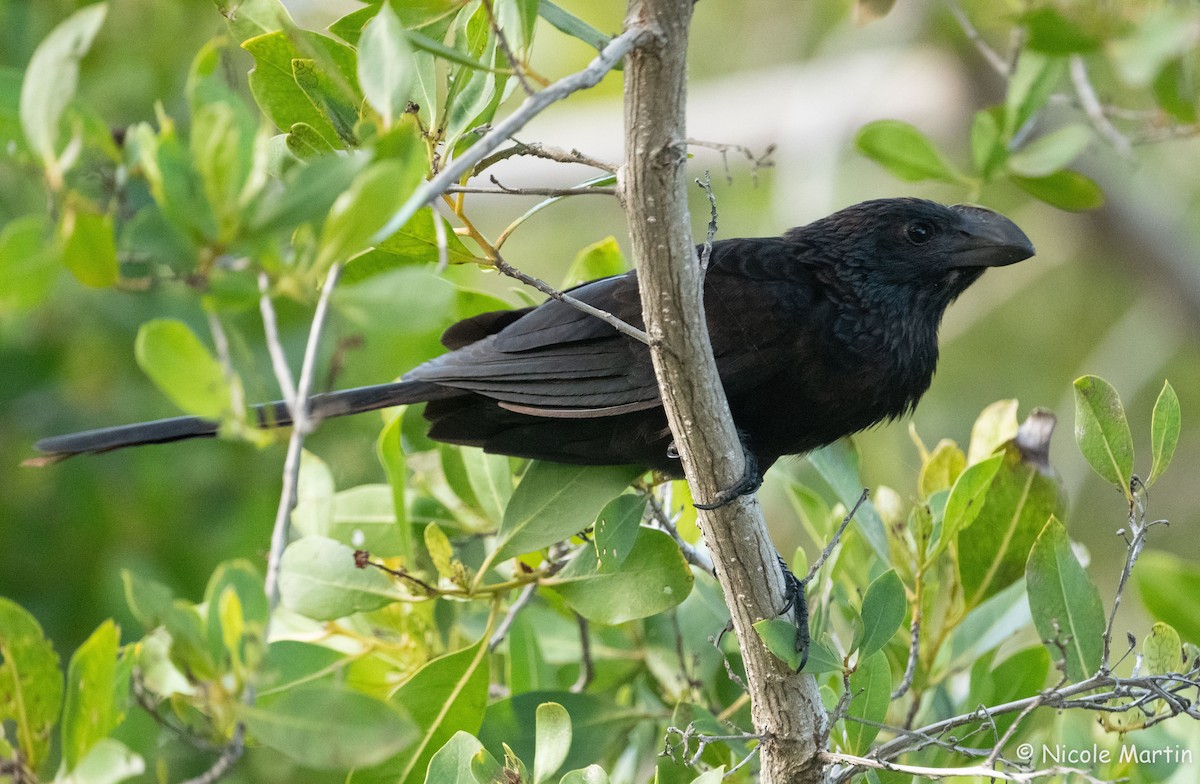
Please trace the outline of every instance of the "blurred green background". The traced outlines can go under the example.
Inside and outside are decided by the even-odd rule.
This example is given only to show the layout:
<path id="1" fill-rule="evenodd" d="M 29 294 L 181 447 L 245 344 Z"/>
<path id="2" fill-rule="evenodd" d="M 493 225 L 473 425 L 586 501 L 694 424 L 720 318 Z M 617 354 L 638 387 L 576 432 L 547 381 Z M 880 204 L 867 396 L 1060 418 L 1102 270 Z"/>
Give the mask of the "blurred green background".
<path id="1" fill-rule="evenodd" d="M 1197 505 L 1191 494 L 1200 459 L 1192 418 L 1200 408 L 1200 220 L 1200 148 L 1194 138 L 1137 146 L 1127 161 L 1097 140 L 1079 167 L 1103 184 L 1109 200 L 1103 209 L 1084 215 L 1065 214 L 1004 186 L 981 196 L 1021 224 L 1040 251 L 1033 261 L 991 272 L 952 308 L 944 324 L 940 373 L 914 416 L 860 437 L 869 484 L 888 484 L 911 497 L 919 460 L 908 431 L 911 422 L 929 447 L 945 436 L 965 444 L 977 412 L 999 398 L 1019 398 L 1022 418 L 1034 405 L 1052 408 L 1060 421 L 1052 456 L 1070 491 L 1068 531 L 1090 551 L 1092 573 L 1108 602 L 1126 549 L 1114 532 L 1124 523 L 1123 498 L 1090 474 L 1072 441 L 1071 380 L 1084 373 L 1101 374 L 1122 392 L 1141 454 L 1148 454 L 1149 411 L 1165 377 L 1182 399 L 1184 431 L 1175 463 L 1150 497 L 1150 514 L 1173 522 L 1153 533 L 1150 547 L 1200 558 Z M 64 271 L 54 276 L 44 302 L 22 309 L 0 297 L 0 592 L 31 610 L 63 653 L 72 649 L 106 616 L 131 625 L 121 594 L 120 570 L 131 568 L 197 600 L 215 564 L 238 555 L 263 563 L 278 493 L 283 447 L 200 441 L 77 459 L 41 469 L 21 467 L 39 436 L 176 414 L 138 369 L 133 359 L 133 339 L 142 321 L 169 314 L 207 334 L 204 316 L 183 284 L 140 290 L 86 290 Z M 707 142 L 745 145 L 758 157 L 774 144 L 773 167 L 754 170 L 738 150 L 727 153 L 729 180 L 719 151 L 695 146 L 692 168 L 697 177 L 711 169 L 723 237 L 775 234 L 862 199 L 910 194 L 951 202 L 968 198 L 961 188 L 901 183 L 851 149 L 856 128 L 873 119 L 898 116 L 921 127 L 964 161 L 971 113 L 1002 99 L 1003 88 L 941 2 L 904 2 L 883 21 L 856 27 L 844 2 L 753 1 L 698 4 L 691 48 L 691 134 Z M 154 118 L 156 101 L 184 123 L 183 81 L 192 54 L 225 26 L 210 0 L 113 0 L 108 21 L 84 66 L 79 97 L 115 128 Z M 321 387 L 386 382 L 437 351 L 436 335 L 453 317 L 440 303 L 450 288 L 422 269 L 344 289 L 326 343 L 341 369 Z M 529 221 L 505 247 L 510 263 L 556 284 L 580 248 L 613 235 L 627 248 L 623 215 L 615 200 L 592 197 L 563 201 Z M 520 138 L 572 147 L 614 163 L 620 160 L 620 76 L 539 118 Z M 332 466 L 340 487 L 384 478 L 373 453 L 378 417 L 325 423 L 309 446 Z M 37 42 L 80 3 L 57 0 L 0 0 L 0 64 L 8 77 L 24 68 Z M 0 149 L 0 225 L 45 207 L 35 172 L 11 166 Z M 542 24 L 533 65 L 551 79 L 581 67 L 593 52 Z M 253 398 L 276 397 L 260 350 L 258 315 L 250 310 L 234 321 L 235 353 L 261 372 L 245 375 Z M 588 173 L 518 161 L 496 171 L 505 185 L 578 183 Z M 798 525 L 778 488 L 769 484 L 763 495 L 777 541 L 785 552 L 800 542 Z M 497 232 L 536 200 L 482 198 L 472 212 L 486 231 Z M 561 3 L 605 32 L 619 30 L 624 4 L 615 0 L 576 0 Z M 451 278 L 519 302 L 509 281 L 474 269 L 454 269 Z M 287 346 L 298 356 L 308 315 L 298 309 L 281 313 Z M 329 4 L 291 4 L 299 21 L 317 30 L 336 15 Z M 1144 636 L 1147 628 L 1136 602 L 1125 602 L 1119 626 Z M 963 3 L 986 36 L 999 4 Z M 698 187 L 693 194 L 694 235 L 702 238 L 709 207 Z M 774 473 L 811 475 L 801 459 L 775 467 Z"/>

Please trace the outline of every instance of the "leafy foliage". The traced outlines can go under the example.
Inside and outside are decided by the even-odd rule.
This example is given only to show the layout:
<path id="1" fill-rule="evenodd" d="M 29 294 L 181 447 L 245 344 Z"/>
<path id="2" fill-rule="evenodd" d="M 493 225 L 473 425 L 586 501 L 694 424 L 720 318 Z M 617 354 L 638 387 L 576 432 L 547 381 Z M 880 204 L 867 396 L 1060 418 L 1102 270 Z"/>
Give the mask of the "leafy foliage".
<path id="1" fill-rule="evenodd" d="M 755 738 L 728 735 L 751 724 L 736 641 L 720 634 L 729 617 L 716 583 L 664 529 L 696 546 L 695 514 L 682 483 L 657 490 L 666 519 L 657 514 L 637 470 L 530 463 L 429 442 L 415 409 L 388 413 L 375 443 L 383 481 L 339 488 L 338 464 L 305 452 L 275 608 L 255 564 L 233 559 L 218 566 L 198 603 L 136 569 L 124 573 L 125 602 L 142 635 L 124 641 L 114 620 L 103 621 L 69 659 L 66 675 L 34 616 L 4 598 L 0 602 L 0 759 L 26 779 L 49 775 L 58 759 L 62 780 L 119 781 L 143 775 L 156 743 L 125 744 L 132 725 L 148 717 L 199 745 L 230 749 L 245 739 L 251 753 L 350 781 L 587 783 L 615 780 L 714 781 L 752 754 Z M 23 76 L 0 70 L 0 131 L 17 161 L 41 177 L 47 205 L 0 228 L 0 311 L 33 310 L 53 285 L 59 267 L 89 289 L 170 288 L 194 299 L 194 322 L 156 316 L 142 323 L 133 352 L 147 377 L 179 409 L 221 421 L 223 435 L 259 443 L 265 438 L 245 421 L 246 388 L 258 388 L 245 315 L 266 303 L 297 311 L 311 307 L 330 268 L 346 266 L 333 306 L 351 324 L 369 324 L 386 307 L 411 322 L 402 333 L 374 332 L 383 352 L 402 344 L 408 357 L 429 353 L 446 322 L 509 304 L 473 288 L 453 265 L 491 267 L 507 234 L 557 199 L 536 204 L 492 242 L 477 226 L 466 194 L 442 198 L 442 212 L 413 202 L 439 167 L 468 151 L 524 82 L 545 84 L 529 63 L 538 20 L 592 48 L 609 36 L 548 0 L 371 2 L 318 33 L 300 28 L 276 0 L 217 3 L 229 29 L 195 53 L 184 99 L 115 135 L 75 97 L 81 62 L 106 23 L 108 5 L 92 3 L 65 19 L 37 48 Z M 999 401 L 979 415 L 965 449 L 948 439 L 919 451 L 910 489 L 879 488 L 854 516 L 849 533 L 808 587 L 813 636 L 807 667 L 829 700 L 832 751 L 863 755 L 880 746 L 881 724 L 927 723 L 1034 696 L 1056 680 L 1082 682 L 1108 665 L 1101 595 L 1070 544 L 1062 483 L 1019 437 L 1016 401 Z M 1167 6 L 1123 23 L 1074 7 L 1038 6 L 1016 19 L 1028 39 L 1007 76 L 1004 99 L 972 117 L 967 165 L 908 123 L 884 119 L 860 129 L 856 147 L 902 180 L 936 182 L 977 196 L 1007 183 L 1065 210 L 1099 207 L 1104 194 L 1072 166 L 1096 144 L 1095 122 L 1047 120 L 1078 56 L 1092 58 L 1120 98 L 1149 89 L 1155 109 L 1181 123 L 1196 122 L 1193 70 L 1195 9 Z M 1157 622 L 1138 650 L 1152 674 L 1196 666 L 1200 618 L 1174 595 L 1200 581 L 1195 565 L 1150 552 L 1133 577 Z M 1132 503 L 1139 499 L 1131 430 L 1117 392 L 1099 378 L 1076 381 L 1077 437 L 1085 460 Z M 856 446 L 840 442 L 809 456 L 822 488 L 791 482 L 787 495 L 812 541 L 825 544 L 863 491 Z M 1180 401 L 1168 383 L 1153 408 L 1149 486 L 1168 468 L 1181 436 Z M 627 268 L 612 238 L 581 249 L 562 286 Z M 769 650 L 798 665 L 793 626 L 766 618 L 756 627 Z M 721 737 L 696 753 L 658 755 L 669 726 Z M 856 10 L 862 20 L 886 16 L 892 3 L 863 1 Z M 988 731 L 1001 735 L 1019 719 L 1006 712 L 989 718 Z M 962 751 L 938 746 L 926 754 L 936 763 L 960 759 Z M 1107 730 L 1129 732 L 1150 725 L 1145 712 Z M 1028 732 L 1051 738 L 1053 720 L 1038 714 Z M 167 753 L 154 762 L 161 778 L 180 773 Z M 730 774 L 734 781 L 752 781 L 752 764 Z M 209 322 L 210 342 L 189 324 Z M 250 61 L 244 83 L 229 79 Z M 583 184 L 612 185 L 608 173 Z"/>

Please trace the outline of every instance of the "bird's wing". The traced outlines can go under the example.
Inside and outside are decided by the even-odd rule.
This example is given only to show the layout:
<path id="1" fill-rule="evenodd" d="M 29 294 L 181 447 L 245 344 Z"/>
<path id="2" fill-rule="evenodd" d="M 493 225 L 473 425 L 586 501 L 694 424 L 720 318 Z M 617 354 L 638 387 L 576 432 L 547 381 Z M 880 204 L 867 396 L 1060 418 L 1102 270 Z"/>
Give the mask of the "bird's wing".
<path id="1" fill-rule="evenodd" d="M 646 347 L 601 320 L 562 302 L 551 300 L 514 318 L 485 314 L 479 322 L 450 328 L 456 343 L 461 334 L 485 332 L 495 327 L 499 329 L 410 371 L 405 380 L 420 380 L 479 393 L 513 409 L 544 416 L 603 416 L 659 406 L 656 382 Z M 571 291 L 572 296 L 640 328 L 642 323 L 636 278 L 630 273 L 588 283 Z"/>
<path id="2" fill-rule="evenodd" d="M 601 320 L 562 302 L 552 300 L 519 315 L 486 314 L 448 331 L 453 343 L 461 345 L 458 333 L 469 334 L 475 340 L 406 374 L 406 378 L 471 391 L 499 401 L 503 408 L 543 417 L 586 418 L 609 416 L 661 406 L 658 389 L 647 347 Z M 732 240 L 715 243 L 706 291 L 706 304 L 717 367 L 729 395 L 764 383 L 781 367 L 774 357 L 783 350 L 788 326 L 780 316 L 776 299 L 790 295 L 780 289 L 778 276 L 770 268 L 781 265 L 780 239 Z M 636 327 L 643 327 L 637 279 L 632 272 L 588 283 L 571 290 L 571 295 Z"/>

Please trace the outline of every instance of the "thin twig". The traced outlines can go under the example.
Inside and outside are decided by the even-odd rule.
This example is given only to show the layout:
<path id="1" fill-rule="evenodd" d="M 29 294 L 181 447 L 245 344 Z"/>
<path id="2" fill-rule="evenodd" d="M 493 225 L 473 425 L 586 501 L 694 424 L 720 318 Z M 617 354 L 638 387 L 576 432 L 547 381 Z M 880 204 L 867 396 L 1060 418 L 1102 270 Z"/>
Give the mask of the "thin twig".
<path id="1" fill-rule="evenodd" d="M 1057 766 L 1045 769 L 1032 771 L 1002 771 L 985 765 L 958 767 L 932 767 L 900 764 L 847 754 L 827 751 L 819 753 L 821 760 L 827 764 L 843 764 L 850 765 L 852 770 L 866 768 L 891 771 L 933 779 L 939 779 L 951 777 L 977 777 L 985 779 L 1024 783 L 1055 775 L 1076 774 L 1084 780 L 1096 784 L 1106 784 L 1101 780 L 1096 778 L 1088 772 L 1081 769 Z"/>
<path id="2" fill-rule="evenodd" d="M 732 184 L 733 179 L 728 160 L 728 152 L 733 151 L 741 153 L 751 164 L 751 175 L 755 184 L 758 184 L 758 170 L 762 168 L 770 168 L 774 167 L 774 162 L 770 159 L 776 148 L 775 144 L 768 145 L 761 156 L 755 156 L 751 149 L 743 145 L 705 141 L 692 138 L 686 140 L 687 145 L 703 147 L 717 151 L 721 156 L 725 175 L 727 183 Z"/>
<path id="3" fill-rule="evenodd" d="M 1132 154 L 1131 142 L 1109 120 L 1090 80 L 1084 58 L 1078 54 L 1072 54 L 1069 59 L 1069 71 L 1073 87 L 1083 109 L 1097 132 L 1107 140 L 1121 157 L 1128 159 Z"/>
<path id="4" fill-rule="evenodd" d="M 703 179 L 696 178 L 696 182 L 706 193 L 710 206 L 710 220 L 707 228 L 705 241 L 700 256 L 700 265 L 702 273 L 707 271 L 711 258 L 714 240 L 718 229 L 717 223 L 718 215 L 716 201 L 711 183 L 710 172 L 706 170 Z"/>
<path id="5" fill-rule="evenodd" d="M 660 529 L 669 534 L 675 541 L 686 561 L 710 574 L 714 574 L 714 567 L 711 557 L 707 552 L 696 547 L 682 538 L 677 529 L 675 522 L 656 496 L 653 489 L 647 489 L 644 494 L 648 502 L 652 517 Z"/>
<path id="6" fill-rule="evenodd" d="M 239 722 L 235 728 L 233 736 L 212 765 L 202 774 L 186 781 L 182 784 L 213 784 L 225 776 L 241 757 L 244 751 L 244 725 Z"/>
<path id="7" fill-rule="evenodd" d="M 607 323 L 619 332 L 648 345 L 648 337 L 644 331 L 624 321 L 610 313 L 586 303 L 571 295 L 558 290 L 541 280 L 528 275 L 512 266 L 497 254 L 492 266 L 504 275 L 511 277 L 537 289 L 550 297 L 591 315 Z"/>
<path id="8" fill-rule="evenodd" d="M 602 195 L 611 196 L 616 194 L 616 187 L 592 187 L 584 186 L 578 187 L 556 188 L 543 187 L 521 188 L 498 187 L 494 188 L 475 186 L 450 186 L 445 192 L 450 193 L 528 196 L 555 197 L 590 195 Z"/>
<path id="9" fill-rule="evenodd" d="M 990 46 L 971 22 L 969 18 L 954 0 L 946 0 L 946 5 L 954 17 L 965 35 L 973 44 L 994 71 L 1006 80 L 1011 77 L 1012 70 L 1010 64 Z"/>
<path id="10" fill-rule="evenodd" d="M 912 684 L 919 656 L 920 630 L 921 625 L 919 607 L 914 607 L 913 612 L 914 617 L 911 624 L 909 654 L 904 674 L 901 682 L 891 695 L 891 700 L 896 700 L 905 695 Z"/>
<path id="11" fill-rule="evenodd" d="M 522 88 L 527 95 L 533 95 L 535 91 L 534 87 L 529 81 L 526 74 L 524 65 L 515 55 L 511 49 L 504 33 L 499 24 L 494 11 L 491 0 L 484 0 L 483 5 L 487 12 L 492 29 L 495 34 L 497 42 L 510 65 Z"/>
<path id="12" fill-rule="evenodd" d="M 568 690 L 573 693 L 583 693 L 593 680 L 595 672 L 591 649 L 590 629 L 588 620 L 576 612 L 576 618 L 579 630 L 581 651 L 580 662 L 580 672 L 574 684 Z"/>
<path id="13" fill-rule="evenodd" d="M 612 174 L 616 172 L 617 166 L 589 156 L 575 149 L 567 150 L 540 143 L 523 143 L 513 139 L 514 144 L 483 159 L 472 171 L 472 176 L 476 176 L 494 164 L 511 157 L 522 156 L 535 157 L 562 163 L 586 165 Z"/>
<path id="14" fill-rule="evenodd" d="M 293 429 L 289 440 L 283 475 L 283 485 L 271 540 L 265 587 L 270 609 L 274 610 L 280 604 L 279 581 L 282 554 L 288 542 L 291 513 L 296 504 L 301 455 L 304 441 L 312 426 L 308 413 L 308 404 L 321 334 L 323 330 L 329 302 L 342 270 L 341 263 L 335 263 L 330 268 L 318 299 L 310 330 L 299 381 L 291 406 Z M 269 639 L 269 628 L 264 634 L 264 638 Z"/>
<path id="15" fill-rule="evenodd" d="M 269 279 L 265 272 L 259 272 L 258 277 L 258 285 L 260 293 L 259 303 L 264 329 L 265 338 L 274 373 L 284 402 L 294 419 L 294 414 L 291 410 L 292 404 L 296 397 L 296 387 L 280 339 L 277 320 L 269 290 Z"/>
<path id="16" fill-rule="evenodd" d="M 869 490 L 865 488 L 859 498 L 844 518 L 834 535 L 810 568 L 809 572 L 801 582 L 806 585 L 812 581 L 820 569 L 836 547 L 843 533 L 858 510 L 866 501 L 869 495 Z"/>
<path id="17" fill-rule="evenodd" d="M 1132 495 L 1129 501 L 1128 514 L 1128 526 L 1134 537 L 1127 541 L 1127 551 L 1124 565 L 1118 583 L 1103 635 L 1102 671 L 1107 671 L 1109 667 L 1112 631 L 1124 591 L 1136 563 L 1144 546 L 1146 534 L 1149 528 L 1145 521 L 1144 488 L 1139 478 L 1135 476 L 1131 482 Z M 1125 531 L 1118 531 L 1118 535 L 1122 535 Z"/>
<path id="18" fill-rule="evenodd" d="M 524 587 L 510 606 L 508 610 L 497 626 L 488 644 L 491 651 L 495 651 L 508 634 L 510 628 L 519 612 L 527 605 L 532 598 L 538 586 L 536 582 L 531 582 Z"/>

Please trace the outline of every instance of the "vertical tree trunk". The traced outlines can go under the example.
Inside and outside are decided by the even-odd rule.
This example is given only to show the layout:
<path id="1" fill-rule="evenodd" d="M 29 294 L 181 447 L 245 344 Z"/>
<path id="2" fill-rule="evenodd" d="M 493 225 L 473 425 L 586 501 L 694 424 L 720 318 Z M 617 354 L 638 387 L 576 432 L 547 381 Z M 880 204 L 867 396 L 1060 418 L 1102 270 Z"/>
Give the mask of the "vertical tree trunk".
<path id="1" fill-rule="evenodd" d="M 704 318 L 701 291 L 703 281 L 691 236 L 687 199 L 685 125 L 687 40 L 693 0 L 630 0 L 626 27 L 642 27 L 650 33 L 625 59 L 626 162 L 622 171 L 621 190 L 638 270 L 645 321 L 655 367 L 668 418 L 695 499 L 708 500 L 737 481 L 743 473 L 743 454 L 718 377 Z M 761 736 L 761 780 L 769 784 L 822 781 L 824 772 L 816 757 L 825 743 L 826 717 L 813 676 L 794 673 L 765 649 L 751 624 L 777 615 L 784 605 L 782 577 L 757 499 L 748 495 L 714 511 L 701 511 L 700 523 L 714 561 L 744 659 L 756 733 Z"/>

